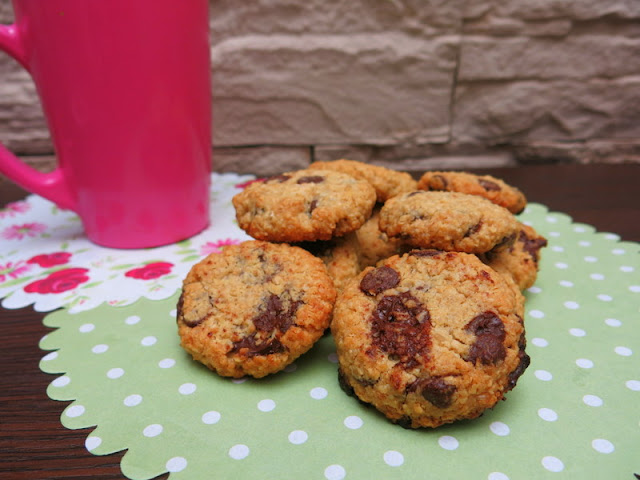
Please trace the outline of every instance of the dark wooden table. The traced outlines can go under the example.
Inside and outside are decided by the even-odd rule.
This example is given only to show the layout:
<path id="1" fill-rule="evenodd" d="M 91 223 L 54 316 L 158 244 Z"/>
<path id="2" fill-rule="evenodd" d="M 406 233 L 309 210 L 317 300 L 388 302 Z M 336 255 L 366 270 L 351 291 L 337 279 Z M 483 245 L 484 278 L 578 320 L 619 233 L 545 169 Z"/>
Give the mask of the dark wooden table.
<path id="1" fill-rule="evenodd" d="M 44 353 L 38 347 L 39 340 L 51 330 L 41 324 L 45 314 L 36 312 L 30 307 L 17 310 L 8 310 L 0 308 L 0 324 L 2 328 L 2 339 L 0 349 L 0 479 L 20 480 L 59 479 L 90 479 L 94 480 L 123 478 L 119 465 L 122 453 L 105 456 L 94 456 L 85 449 L 84 442 L 91 429 L 67 430 L 60 424 L 59 416 L 68 403 L 53 401 L 46 396 L 46 387 L 54 377 L 39 371 L 39 362 Z M 625 241 L 640 241 L 640 165 L 595 165 L 589 166 L 567 165 L 547 165 L 482 170 L 476 172 L 493 174 L 520 188 L 530 201 L 544 204 L 552 210 L 567 213 L 577 222 L 593 225 L 600 231 L 617 233 Z M 22 198 L 27 194 L 16 186 L 4 184 L 0 189 L 0 205 Z"/>

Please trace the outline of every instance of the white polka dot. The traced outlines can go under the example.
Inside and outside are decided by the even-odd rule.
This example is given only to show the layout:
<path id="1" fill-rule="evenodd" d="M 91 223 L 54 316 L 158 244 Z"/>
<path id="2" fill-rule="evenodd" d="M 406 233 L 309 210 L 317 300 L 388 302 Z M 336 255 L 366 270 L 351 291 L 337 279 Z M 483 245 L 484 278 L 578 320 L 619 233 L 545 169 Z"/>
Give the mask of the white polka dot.
<path id="1" fill-rule="evenodd" d="M 604 280 L 605 278 L 606 277 L 602 274 L 598 273 L 592 273 L 591 275 L 590 273 L 590 278 L 594 280 Z"/>
<path id="2" fill-rule="evenodd" d="M 305 431 L 299 430 L 293 430 L 288 436 L 288 438 L 289 442 L 295 445 L 299 445 L 305 443 L 308 439 L 308 435 Z"/>
<path id="3" fill-rule="evenodd" d="M 594 439 L 591 444 L 593 449 L 600 453 L 608 454 L 613 452 L 615 449 L 614 445 L 609 441 L 605 439 Z"/>
<path id="4" fill-rule="evenodd" d="M 283 369 L 285 371 L 283 372 L 290 373 L 295 372 L 297 369 L 297 365 L 296 363 L 292 363 L 288 365 Z"/>
<path id="5" fill-rule="evenodd" d="M 550 372 L 543 370 L 537 370 L 533 373 L 538 379 L 544 381 L 548 381 L 552 380 L 552 375 Z"/>
<path id="6" fill-rule="evenodd" d="M 196 384 L 192 383 L 185 383 L 181 385 L 180 386 L 178 390 L 180 394 L 184 395 L 188 395 L 192 394 L 196 391 L 197 387 Z"/>
<path id="7" fill-rule="evenodd" d="M 605 318 L 605 324 L 612 327 L 619 327 L 623 324 L 622 323 L 620 320 L 611 318 L 607 318 L 606 320 Z"/>
<path id="8" fill-rule="evenodd" d="M 71 405 L 65 412 L 66 416 L 73 418 L 79 417 L 85 413 L 85 407 L 81 405 Z"/>
<path id="9" fill-rule="evenodd" d="M 128 396 L 123 400 L 124 405 L 130 407 L 136 406 L 140 404 L 142 401 L 142 396 L 137 394 L 133 394 Z"/>
<path id="10" fill-rule="evenodd" d="M 608 240 L 618 241 L 620 240 L 620 236 L 616 234 L 612 233 L 607 233 L 603 236 Z"/>
<path id="11" fill-rule="evenodd" d="M 594 407 L 598 407 L 603 405 L 603 401 L 600 397 L 593 395 L 588 394 L 588 395 L 583 396 L 583 402 L 588 406 Z"/>
<path id="12" fill-rule="evenodd" d="M 591 246 L 591 242 L 584 240 L 582 240 L 578 242 L 579 245 L 585 247 Z"/>
<path id="13" fill-rule="evenodd" d="M 510 428 L 505 423 L 496 421 L 491 423 L 489 429 L 496 435 L 501 436 L 505 436 L 509 435 L 510 431 Z"/>
<path id="14" fill-rule="evenodd" d="M 449 450 L 454 450 L 458 448 L 459 444 L 458 440 L 455 437 L 451 436 L 441 436 L 438 440 L 439 445 L 444 449 Z"/>
<path id="15" fill-rule="evenodd" d="M 586 332 L 582 329 L 578 328 L 571 328 L 569 331 L 569 333 L 573 336 L 578 337 L 582 337 L 586 336 Z"/>
<path id="16" fill-rule="evenodd" d="M 158 363 L 159 368 L 167 369 L 173 367 L 176 363 L 175 359 L 167 358 L 162 360 Z"/>
<path id="17" fill-rule="evenodd" d="M 157 338 L 154 336 L 147 336 L 142 339 L 140 343 L 144 346 L 150 346 L 154 345 L 157 341 Z"/>
<path id="18" fill-rule="evenodd" d="M 577 366 L 584 369 L 588 369 L 593 368 L 594 364 L 592 360 L 581 358 L 576 360 L 576 362 L 575 362 Z"/>
<path id="19" fill-rule="evenodd" d="M 640 285 L 631 285 L 630 287 L 629 285 L 629 290 L 634 293 L 639 293 L 640 291 Z"/>
<path id="20" fill-rule="evenodd" d="M 531 342 L 534 346 L 541 347 L 543 348 L 548 346 L 548 342 L 546 339 L 537 337 L 531 340 Z"/>
<path id="21" fill-rule="evenodd" d="M 327 356 L 328 361 L 335 364 L 336 363 L 338 362 L 338 358 L 337 353 L 333 352 Z"/>
<path id="22" fill-rule="evenodd" d="M 84 333 L 88 333 L 94 330 L 95 329 L 95 325 L 90 323 L 86 323 L 88 324 L 84 324 L 79 327 L 79 332 Z"/>
<path id="23" fill-rule="evenodd" d="M 324 471 L 324 475 L 327 480 L 341 480 L 345 478 L 346 472 L 344 468 L 340 465 L 329 465 Z"/>
<path id="24" fill-rule="evenodd" d="M 51 382 L 51 385 L 58 388 L 66 386 L 71 382 L 71 378 L 66 375 L 64 375 L 57 378 Z"/>
<path id="25" fill-rule="evenodd" d="M 563 470 L 564 466 L 563 462 L 559 459 L 555 457 L 551 456 L 545 456 L 541 462 L 544 468 L 552 472 L 559 472 Z"/>
<path id="26" fill-rule="evenodd" d="M 616 346 L 614 350 L 616 354 L 617 354 L 621 356 L 631 356 L 633 353 L 631 349 L 627 347 L 621 346 Z"/>
<path id="27" fill-rule="evenodd" d="M 556 252 L 564 252 L 564 247 L 555 245 L 557 246 L 552 246 L 551 249 Z"/>
<path id="28" fill-rule="evenodd" d="M 630 380 L 625 383 L 626 387 L 633 391 L 640 391 L 640 381 L 636 380 Z"/>
<path id="29" fill-rule="evenodd" d="M 569 309 L 574 310 L 579 309 L 580 307 L 580 306 L 577 302 L 573 301 L 566 301 L 568 302 L 564 302 L 564 306 Z"/>
<path id="30" fill-rule="evenodd" d="M 562 286 L 565 287 L 570 288 L 574 286 L 573 282 L 566 280 L 562 280 L 558 283 Z"/>
<path id="31" fill-rule="evenodd" d="M 559 237 L 561 236 L 560 232 L 559 232 L 551 231 L 553 232 L 549 232 L 549 236 L 554 237 Z"/>
<path id="32" fill-rule="evenodd" d="M 586 231 L 585 227 L 579 226 L 575 226 L 573 230 L 577 233 L 582 233 L 586 232 Z"/>
<path id="33" fill-rule="evenodd" d="M 116 367 L 109 370 L 106 374 L 108 378 L 112 379 L 116 379 L 122 377 L 124 374 L 124 370 L 121 368 Z"/>
<path id="34" fill-rule="evenodd" d="M 125 319 L 125 323 L 129 325 L 134 325 L 138 323 L 141 319 L 139 316 L 134 316 L 131 316 Z"/>
<path id="35" fill-rule="evenodd" d="M 151 424 L 144 428 L 143 433 L 144 436 L 150 438 L 155 437 L 159 435 L 163 432 L 163 428 L 162 425 L 158 424 Z"/>
<path id="36" fill-rule="evenodd" d="M 540 408 L 538 411 L 538 416 L 542 419 L 549 422 L 553 422 L 557 420 L 558 416 L 556 412 L 551 409 L 547 408 Z"/>
<path id="37" fill-rule="evenodd" d="M 598 294 L 597 297 L 599 300 L 607 302 L 612 301 L 613 299 L 610 295 L 604 294 Z"/>
<path id="38" fill-rule="evenodd" d="M 204 414 L 203 414 L 201 418 L 202 422 L 209 425 L 218 423 L 221 417 L 220 413 L 216 411 L 209 411 Z"/>
<path id="39" fill-rule="evenodd" d="M 310 396 L 315 399 L 318 400 L 323 399 L 327 397 L 328 393 L 326 389 L 322 387 L 314 387 L 310 392 Z"/>
<path id="40" fill-rule="evenodd" d="M 237 384 L 241 384 L 246 382 L 247 380 L 246 376 L 241 378 L 233 378 L 231 381 L 232 383 Z"/>
<path id="41" fill-rule="evenodd" d="M 258 402 L 257 406 L 260 411 L 265 412 L 269 412 L 275 409 L 276 405 L 276 404 L 273 400 L 269 399 L 265 399 Z"/>
<path id="42" fill-rule="evenodd" d="M 397 467 L 403 465 L 404 461 L 404 457 L 401 453 L 397 451 L 390 450 L 385 452 L 383 456 L 384 462 L 388 465 L 393 467 Z"/>
<path id="43" fill-rule="evenodd" d="M 228 453 L 230 457 L 236 460 L 240 460 L 245 458 L 249 455 L 250 451 L 249 447 L 243 444 L 237 444 L 230 448 Z"/>
<path id="44" fill-rule="evenodd" d="M 175 318 L 177 314 L 177 309 L 173 309 L 169 312 L 169 316 Z"/>
<path id="45" fill-rule="evenodd" d="M 627 266 L 625 265 L 620 267 L 620 270 L 626 273 L 629 273 L 634 271 L 636 269 L 632 266 Z"/>
<path id="46" fill-rule="evenodd" d="M 536 286 L 532 286 L 527 289 L 528 292 L 532 293 L 537 294 L 542 292 L 542 289 L 540 287 Z"/>
<path id="47" fill-rule="evenodd" d="M 626 251 L 623 249 L 617 248 L 619 249 L 613 249 L 611 252 L 612 254 L 617 255 L 622 255 L 626 254 Z"/>
<path id="48" fill-rule="evenodd" d="M 166 462 L 165 468 L 171 473 L 175 473 L 179 472 L 183 470 L 187 467 L 187 460 L 183 457 L 174 457 Z"/>
<path id="49" fill-rule="evenodd" d="M 343 422 L 346 427 L 350 429 L 358 429 L 362 427 L 363 425 L 363 421 L 360 417 L 356 416 L 349 416 L 345 418 L 344 422 Z"/>
<path id="50" fill-rule="evenodd" d="M 509 480 L 509 477 L 503 473 L 499 472 L 493 472 L 488 475 L 487 480 Z"/>
<path id="51" fill-rule="evenodd" d="M 544 318 L 545 315 L 544 312 L 543 312 L 539 310 L 533 310 L 529 311 L 529 316 L 530 316 L 534 318 Z"/>
<path id="52" fill-rule="evenodd" d="M 57 357 L 58 359 L 58 352 L 56 351 L 54 351 L 49 353 L 42 358 L 42 361 L 46 361 L 44 362 L 55 360 Z"/>
<path id="53" fill-rule="evenodd" d="M 548 216 L 547 215 L 546 220 L 547 222 L 552 223 L 557 223 L 558 219 L 554 217 Z"/>
<path id="54" fill-rule="evenodd" d="M 99 345 L 95 345 L 92 349 L 92 352 L 96 354 L 100 354 L 105 352 L 109 349 L 108 345 L 102 344 L 97 344 Z"/>
<path id="55" fill-rule="evenodd" d="M 593 256 L 585 256 L 583 260 L 589 263 L 594 263 L 598 262 L 598 258 Z"/>
<path id="56" fill-rule="evenodd" d="M 88 436 L 85 441 L 85 448 L 89 451 L 91 451 L 95 449 L 101 445 L 102 441 L 101 437 L 95 436 Z"/>
<path id="57" fill-rule="evenodd" d="M 555 265 L 556 268 L 561 269 L 566 269 L 568 268 L 568 264 L 561 262 L 557 262 Z"/>

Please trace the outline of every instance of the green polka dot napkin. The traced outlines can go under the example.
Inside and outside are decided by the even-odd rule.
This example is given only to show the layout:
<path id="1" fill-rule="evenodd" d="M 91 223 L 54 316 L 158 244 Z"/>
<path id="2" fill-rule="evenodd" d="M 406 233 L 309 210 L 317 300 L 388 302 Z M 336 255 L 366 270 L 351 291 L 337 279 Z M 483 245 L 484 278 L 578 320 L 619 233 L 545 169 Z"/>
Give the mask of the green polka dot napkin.
<path id="1" fill-rule="evenodd" d="M 531 365 L 506 400 L 479 418 L 429 430 L 410 431 L 391 424 L 376 412 L 344 394 L 337 384 L 335 351 L 331 337 L 326 336 L 307 354 L 281 373 L 259 380 L 221 378 L 190 359 L 179 346 L 175 322 L 177 294 L 161 300 L 142 299 L 122 307 L 104 305 L 74 314 L 65 309 L 46 316 L 45 325 L 58 328 L 41 340 L 42 349 L 49 351 L 40 362 L 42 371 L 58 374 L 47 389 L 51 399 L 73 401 L 62 413 L 62 423 L 70 429 L 97 426 L 86 440 L 86 448 L 97 456 L 127 449 L 121 467 L 130 479 L 147 479 L 168 471 L 171 479 L 239 478 L 284 479 L 484 479 L 488 480 L 553 479 L 633 479 L 640 469 L 640 266 L 637 243 L 621 242 L 617 235 L 595 232 L 591 226 L 573 223 L 569 217 L 532 203 L 520 217 L 548 239 L 549 245 L 543 252 L 537 284 L 527 291 L 526 326 Z"/>

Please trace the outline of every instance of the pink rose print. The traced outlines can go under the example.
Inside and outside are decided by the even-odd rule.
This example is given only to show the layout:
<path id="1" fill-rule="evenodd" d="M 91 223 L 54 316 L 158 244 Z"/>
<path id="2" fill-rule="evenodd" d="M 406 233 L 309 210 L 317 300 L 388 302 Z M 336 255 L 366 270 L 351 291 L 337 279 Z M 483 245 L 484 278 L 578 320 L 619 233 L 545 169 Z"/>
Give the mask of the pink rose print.
<path id="1" fill-rule="evenodd" d="M 14 279 L 27 272 L 31 267 L 22 261 L 19 261 L 14 264 L 13 262 L 9 262 L 4 265 L 0 265 L 0 283 L 2 283 L 9 279 Z"/>
<path id="2" fill-rule="evenodd" d="M 200 253 L 203 257 L 212 253 L 221 253 L 222 247 L 230 245 L 236 245 L 240 243 L 240 241 L 236 239 L 227 238 L 227 239 L 216 241 L 218 242 L 208 242 L 200 247 Z"/>
<path id="3" fill-rule="evenodd" d="M 128 277 L 143 280 L 149 280 L 158 278 L 162 276 L 170 273 L 173 266 L 173 263 L 161 262 L 154 262 L 156 263 L 151 263 L 139 268 L 133 269 L 126 272 L 124 276 Z"/>
<path id="4" fill-rule="evenodd" d="M 5 208 L 0 209 L 0 219 L 3 218 L 12 217 L 18 214 L 27 212 L 30 208 L 28 202 L 24 201 L 17 201 L 19 202 L 14 202 L 7 204 Z"/>
<path id="5" fill-rule="evenodd" d="M 69 259 L 72 254 L 67 252 L 54 252 L 56 253 L 38 255 L 27 260 L 27 263 L 32 264 L 37 264 L 43 268 L 47 268 L 68 263 Z"/>
<path id="6" fill-rule="evenodd" d="M 90 279 L 86 273 L 90 270 L 83 268 L 69 268 L 54 272 L 43 279 L 30 283 L 24 287 L 24 291 L 28 293 L 53 294 L 64 292 L 75 288 L 82 283 L 86 282 Z"/>
<path id="7" fill-rule="evenodd" d="M 3 230 L 1 234 L 3 238 L 10 240 L 21 240 L 25 237 L 33 237 L 45 231 L 47 227 L 43 224 L 39 223 L 28 223 L 21 225 L 14 225 Z"/>

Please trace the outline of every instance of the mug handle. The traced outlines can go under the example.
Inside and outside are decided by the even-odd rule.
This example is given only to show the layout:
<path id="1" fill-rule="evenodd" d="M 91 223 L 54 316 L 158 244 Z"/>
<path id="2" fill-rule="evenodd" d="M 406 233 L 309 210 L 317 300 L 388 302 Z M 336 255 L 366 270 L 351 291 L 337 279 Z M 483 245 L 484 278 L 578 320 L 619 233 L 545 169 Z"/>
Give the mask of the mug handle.
<path id="1" fill-rule="evenodd" d="M 20 186 L 28 190 L 52 201 L 62 208 L 74 210 L 75 202 L 72 192 L 59 167 L 48 173 L 42 173 L 30 167 L 21 161 L 0 142 L 0 172 Z M 26 56 L 19 32 L 15 24 L 10 25 L 0 25 L 0 50 L 4 51 L 17 61 L 24 68 L 29 72 Z"/>

